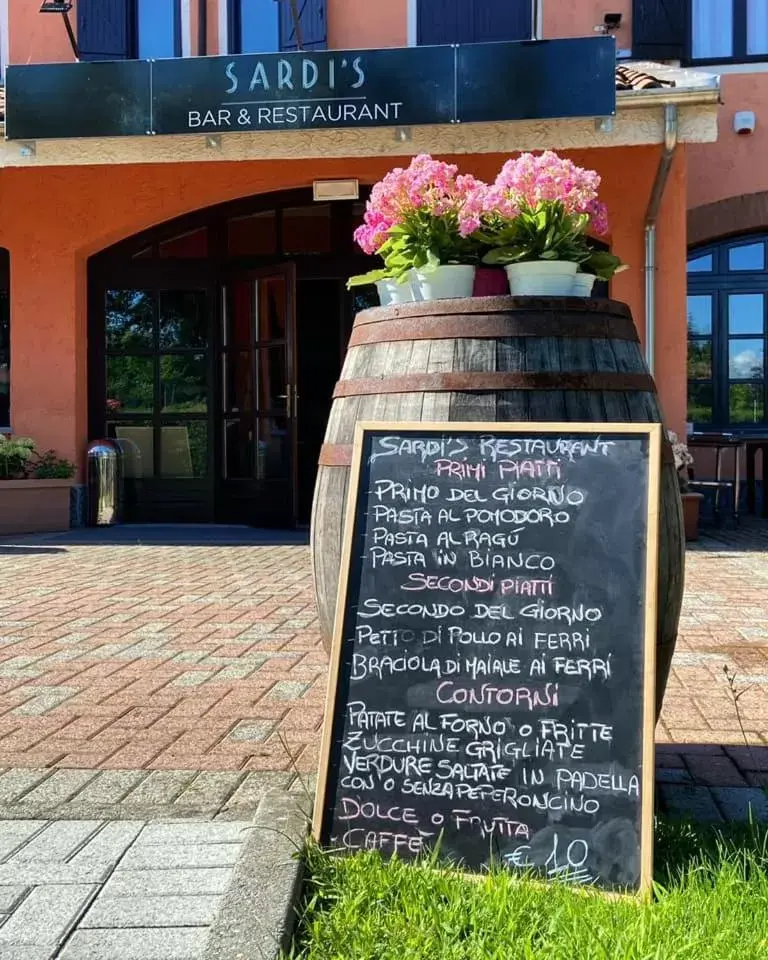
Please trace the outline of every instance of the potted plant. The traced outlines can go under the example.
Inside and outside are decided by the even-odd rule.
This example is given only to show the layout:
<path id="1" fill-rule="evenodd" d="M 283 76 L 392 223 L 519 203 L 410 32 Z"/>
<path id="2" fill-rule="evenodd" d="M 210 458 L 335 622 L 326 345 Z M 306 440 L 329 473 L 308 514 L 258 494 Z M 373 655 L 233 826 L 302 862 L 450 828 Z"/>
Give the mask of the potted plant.
<path id="1" fill-rule="evenodd" d="M 689 468 L 694 464 L 694 458 L 690 453 L 686 444 L 680 441 L 674 432 L 668 431 L 668 437 L 671 442 L 680 489 L 683 506 L 685 537 L 687 541 L 694 541 L 698 539 L 698 531 L 700 504 L 703 499 L 703 494 L 689 491 Z"/>
<path id="2" fill-rule="evenodd" d="M 625 268 L 619 258 L 607 252 L 593 250 L 589 241 L 589 233 L 600 236 L 608 232 L 607 209 L 598 199 L 600 177 L 595 171 L 582 168 L 550 151 L 537 155 L 526 153 L 505 163 L 492 186 L 476 190 L 470 204 L 479 207 L 479 222 L 472 238 L 480 241 L 488 250 L 481 259 L 484 264 L 499 264 L 505 266 L 512 295 L 590 295 L 596 278 L 609 279 L 619 270 Z"/>
<path id="3" fill-rule="evenodd" d="M 366 253 L 381 256 L 384 267 L 349 279 L 348 287 L 372 283 L 376 284 L 382 304 L 407 301 L 468 297 L 472 295 L 476 267 L 481 249 L 479 242 L 472 236 L 479 223 L 467 206 L 485 185 L 473 177 L 459 175 L 457 166 L 432 159 L 429 155 L 418 155 L 407 168 L 395 168 L 373 187 L 367 204 L 363 223 L 355 232 L 355 240 Z"/>
<path id="4" fill-rule="evenodd" d="M 69 529 L 70 489 L 76 466 L 69 461 L 59 457 L 51 450 L 39 453 L 34 442 L 30 438 L 0 436 L 0 534 L 55 532 Z"/>

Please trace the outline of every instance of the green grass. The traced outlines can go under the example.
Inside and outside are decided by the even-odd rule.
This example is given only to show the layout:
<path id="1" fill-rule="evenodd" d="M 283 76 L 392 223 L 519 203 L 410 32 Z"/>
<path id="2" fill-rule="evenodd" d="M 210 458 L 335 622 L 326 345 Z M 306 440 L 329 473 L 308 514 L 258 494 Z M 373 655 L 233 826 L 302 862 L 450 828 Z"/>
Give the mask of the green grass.
<path id="1" fill-rule="evenodd" d="M 414 865 L 382 859 L 374 852 L 334 858 L 312 846 L 305 854 L 309 880 L 291 960 L 757 960 L 768 957 L 768 827 L 755 824 L 717 828 L 659 823 L 656 842 L 657 880 L 654 902 L 645 904 L 626 898 L 607 898 L 593 892 L 579 892 L 560 884 L 544 886 L 499 870 L 473 882 L 454 870 L 438 871 L 424 863 Z"/>

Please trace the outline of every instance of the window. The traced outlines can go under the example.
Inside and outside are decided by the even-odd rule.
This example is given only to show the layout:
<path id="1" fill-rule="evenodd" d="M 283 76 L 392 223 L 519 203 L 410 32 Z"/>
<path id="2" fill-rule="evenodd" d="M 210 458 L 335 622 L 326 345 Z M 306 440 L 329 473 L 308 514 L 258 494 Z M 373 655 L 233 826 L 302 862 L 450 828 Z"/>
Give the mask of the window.
<path id="1" fill-rule="evenodd" d="M 106 292 L 105 313 L 106 357 L 105 385 L 106 421 L 109 435 L 121 441 L 124 450 L 126 478 L 137 480 L 157 477 L 169 479 L 188 479 L 205 477 L 208 469 L 207 427 L 210 379 L 208 345 L 208 317 L 205 291 L 192 289 L 170 290 L 113 289 Z"/>
<path id="2" fill-rule="evenodd" d="M 632 5 L 632 51 L 634 60 L 676 60 L 701 63 L 740 62 L 768 60 L 768 0 L 667 0 L 636 0 Z"/>
<path id="3" fill-rule="evenodd" d="M 181 54 L 181 42 L 180 5 L 179 0 L 136 0 L 137 44 L 137 51 L 139 59 L 151 59 L 172 58 Z"/>
<path id="4" fill-rule="evenodd" d="M 0 248 L 0 430 L 10 429 L 10 307 L 9 274 L 9 256 L 8 251 Z"/>
<path id="5" fill-rule="evenodd" d="M 768 353 L 768 271 L 766 267 L 766 237 L 734 238 L 690 255 L 688 263 L 688 419 L 695 424 L 717 429 L 766 427 L 766 357 Z"/>
<path id="6" fill-rule="evenodd" d="M 272 0 L 230 0 L 230 53 L 247 53 L 274 52 L 280 50 L 279 31 L 279 4 Z"/>
<path id="7" fill-rule="evenodd" d="M 499 41 L 516 41 L 530 39 L 532 30 L 532 0 L 475 0 L 471 3 L 452 0 L 416 0 L 417 6 L 416 24 L 417 28 L 417 42 L 421 45 L 433 45 L 455 43 L 479 43 Z"/>
<path id="8" fill-rule="evenodd" d="M 768 0 L 691 0 L 690 56 L 693 61 L 709 61 L 713 62 L 729 60 L 741 61 L 768 58 Z"/>
<path id="9" fill-rule="evenodd" d="M 171 58 L 182 55 L 181 28 L 181 0 L 77 0 L 77 33 L 81 59 L 91 61 L 140 58 L 145 59 Z"/>

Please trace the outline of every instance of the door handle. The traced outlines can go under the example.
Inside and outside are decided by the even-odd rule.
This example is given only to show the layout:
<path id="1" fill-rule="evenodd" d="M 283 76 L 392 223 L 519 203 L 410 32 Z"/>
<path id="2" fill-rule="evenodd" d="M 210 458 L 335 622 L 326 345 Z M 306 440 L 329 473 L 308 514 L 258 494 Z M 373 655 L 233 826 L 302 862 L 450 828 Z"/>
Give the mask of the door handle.
<path id="1" fill-rule="evenodd" d="M 298 407 L 298 395 L 295 386 L 292 384 L 286 384 L 286 393 L 281 395 L 277 395 L 277 399 L 286 399 L 286 416 L 290 419 L 297 417 Z"/>

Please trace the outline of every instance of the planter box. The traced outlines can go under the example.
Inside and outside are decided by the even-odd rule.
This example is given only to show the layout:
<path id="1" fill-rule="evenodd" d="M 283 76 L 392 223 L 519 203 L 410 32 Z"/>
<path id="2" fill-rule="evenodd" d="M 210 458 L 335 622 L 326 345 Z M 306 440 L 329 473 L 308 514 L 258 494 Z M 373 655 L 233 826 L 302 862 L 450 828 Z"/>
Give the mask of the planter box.
<path id="1" fill-rule="evenodd" d="M 45 480 L 29 479 L 19 480 L 0 481 L 0 534 L 44 533 L 65 531 L 70 529 L 70 489 L 72 485 L 72 479 L 51 479 Z"/>

